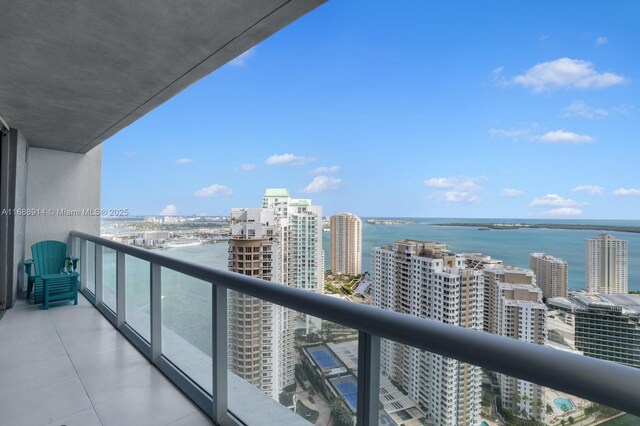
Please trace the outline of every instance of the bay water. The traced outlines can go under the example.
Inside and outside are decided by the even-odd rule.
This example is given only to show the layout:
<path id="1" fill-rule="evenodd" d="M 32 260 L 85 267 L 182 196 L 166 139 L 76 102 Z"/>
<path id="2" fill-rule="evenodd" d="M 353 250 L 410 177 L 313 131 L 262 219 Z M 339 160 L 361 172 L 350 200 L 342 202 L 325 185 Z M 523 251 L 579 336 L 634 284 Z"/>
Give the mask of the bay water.
<path id="1" fill-rule="evenodd" d="M 522 224 L 545 223 L 539 220 L 509 219 L 464 219 L 378 218 L 379 219 L 399 220 L 415 223 L 390 225 L 377 225 L 367 223 L 363 218 L 363 270 L 371 271 L 371 252 L 374 247 L 390 245 L 397 239 L 413 239 L 445 243 L 452 252 L 481 253 L 504 261 L 506 265 L 529 268 L 529 255 L 533 252 L 543 252 L 564 259 L 569 265 L 568 284 L 570 289 L 584 289 L 585 247 L 585 240 L 603 232 L 588 230 L 571 230 L 531 228 L 493 230 L 480 230 L 476 227 L 448 226 L 434 226 L 437 224 L 457 222 L 490 223 L 518 223 Z M 160 253 L 227 270 L 228 245 L 223 242 L 192 247 L 160 249 L 155 249 Z M 640 290 L 640 233 L 616 232 L 605 232 L 618 238 L 627 240 L 629 247 L 629 290 Z M 640 221 L 570 221 L 564 220 L 560 222 L 546 221 L 551 223 L 621 226 L 640 226 Z M 325 269 L 329 269 L 330 232 L 323 232 L 323 248 L 325 252 Z"/>

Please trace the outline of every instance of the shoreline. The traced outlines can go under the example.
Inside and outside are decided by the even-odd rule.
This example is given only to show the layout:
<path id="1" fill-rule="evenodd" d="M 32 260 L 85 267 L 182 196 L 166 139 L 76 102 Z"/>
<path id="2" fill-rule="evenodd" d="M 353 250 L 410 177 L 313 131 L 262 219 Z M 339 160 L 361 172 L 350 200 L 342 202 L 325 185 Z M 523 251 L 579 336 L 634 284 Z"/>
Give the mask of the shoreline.
<path id="1" fill-rule="evenodd" d="M 640 233 L 640 227 L 611 225 L 591 225 L 569 224 L 556 224 L 542 223 L 538 224 L 500 223 L 472 222 L 461 222 L 459 223 L 450 223 L 432 224 L 433 226 L 464 227 L 473 227 L 494 230 L 510 230 L 526 228 L 541 229 L 577 230 L 605 231 L 614 232 Z"/>

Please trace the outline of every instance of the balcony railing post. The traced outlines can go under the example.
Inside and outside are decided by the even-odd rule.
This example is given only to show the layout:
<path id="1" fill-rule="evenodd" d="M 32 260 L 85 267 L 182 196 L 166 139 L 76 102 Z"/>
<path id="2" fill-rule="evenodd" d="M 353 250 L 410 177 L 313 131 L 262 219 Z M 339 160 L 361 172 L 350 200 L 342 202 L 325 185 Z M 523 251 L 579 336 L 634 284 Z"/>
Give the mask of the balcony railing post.
<path id="1" fill-rule="evenodd" d="M 162 348 L 161 333 L 161 269 L 160 265 L 151 262 L 150 267 L 150 299 L 151 303 L 150 308 L 150 326 L 151 360 L 154 364 L 161 355 Z"/>
<path id="2" fill-rule="evenodd" d="M 212 351 L 213 373 L 212 377 L 213 383 L 213 408 L 212 412 L 214 422 L 221 423 L 223 418 L 226 414 L 228 409 L 227 402 L 227 338 L 227 289 L 220 285 L 216 285 L 212 283 L 212 305 L 213 309 L 212 318 L 212 338 L 213 346 Z"/>
<path id="3" fill-rule="evenodd" d="M 378 425 L 379 399 L 380 356 L 380 337 L 361 331 L 360 330 L 358 345 L 358 377 L 357 400 L 357 426 L 369 426 Z"/>
<path id="4" fill-rule="evenodd" d="M 80 239 L 79 261 L 80 273 L 80 291 L 84 290 L 87 286 L 88 258 L 88 244 L 86 240 Z"/>
<path id="5" fill-rule="evenodd" d="M 116 254 L 116 309 L 117 319 L 116 324 L 119 329 L 124 324 L 126 317 L 125 294 L 125 253 L 117 251 Z"/>
<path id="6" fill-rule="evenodd" d="M 95 305 L 97 306 L 101 304 L 103 300 L 103 246 L 96 243 L 95 246 Z"/>
<path id="7" fill-rule="evenodd" d="M 72 256 L 78 257 L 77 254 L 77 237 L 73 236 L 70 236 L 69 239 L 69 255 Z"/>

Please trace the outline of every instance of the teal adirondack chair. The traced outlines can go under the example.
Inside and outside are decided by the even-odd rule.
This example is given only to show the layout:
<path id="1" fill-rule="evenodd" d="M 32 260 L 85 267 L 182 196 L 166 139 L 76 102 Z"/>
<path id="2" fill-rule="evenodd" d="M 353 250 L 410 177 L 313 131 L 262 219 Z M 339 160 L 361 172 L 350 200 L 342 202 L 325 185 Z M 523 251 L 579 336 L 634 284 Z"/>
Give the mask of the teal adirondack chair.
<path id="1" fill-rule="evenodd" d="M 27 297 L 29 298 L 32 289 L 34 296 L 34 304 L 43 304 L 44 309 L 48 309 L 50 302 L 65 300 L 73 300 L 77 306 L 78 300 L 78 291 L 77 287 L 78 275 L 76 272 L 68 273 L 61 273 L 61 269 L 65 267 L 67 260 L 72 260 L 75 267 L 77 259 L 67 256 L 67 244 L 57 241 L 43 241 L 32 245 L 31 249 L 33 260 L 29 259 L 25 260 L 24 264 L 28 277 Z M 35 267 L 35 272 L 30 268 Z"/>

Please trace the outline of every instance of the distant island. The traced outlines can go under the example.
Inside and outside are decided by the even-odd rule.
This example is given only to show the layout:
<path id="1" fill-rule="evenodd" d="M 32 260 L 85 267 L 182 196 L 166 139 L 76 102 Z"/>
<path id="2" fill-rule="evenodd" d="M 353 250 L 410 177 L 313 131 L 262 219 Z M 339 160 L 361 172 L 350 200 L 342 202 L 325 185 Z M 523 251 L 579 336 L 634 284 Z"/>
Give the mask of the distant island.
<path id="1" fill-rule="evenodd" d="M 565 230 L 581 230 L 604 231 L 626 232 L 633 233 L 640 233 L 640 227 L 628 226 L 604 225 L 591 225 L 569 224 L 559 224 L 541 223 L 537 224 L 515 223 L 495 223 L 473 222 L 464 223 L 454 223 L 432 224 L 435 226 L 452 226 L 475 227 L 481 230 L 508 230 L 526 228 L 562 229 Z"/>
<path id="2" fill-rule="evenodd" d="M 419 222 L 405 220 L 387 219 L 368 219 L 367 218 L 366 223 L 376 225 L 398 225 L 415 224 Z"/>

